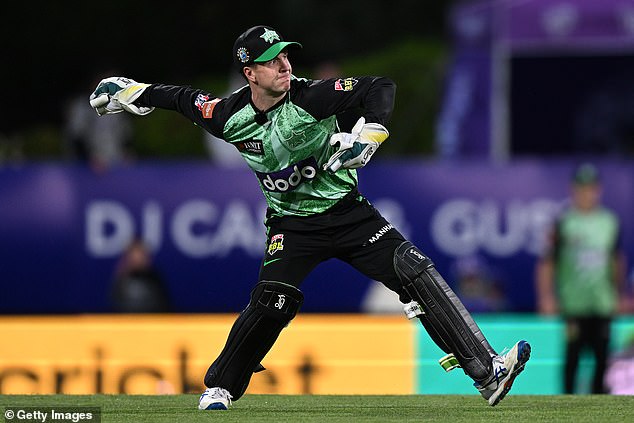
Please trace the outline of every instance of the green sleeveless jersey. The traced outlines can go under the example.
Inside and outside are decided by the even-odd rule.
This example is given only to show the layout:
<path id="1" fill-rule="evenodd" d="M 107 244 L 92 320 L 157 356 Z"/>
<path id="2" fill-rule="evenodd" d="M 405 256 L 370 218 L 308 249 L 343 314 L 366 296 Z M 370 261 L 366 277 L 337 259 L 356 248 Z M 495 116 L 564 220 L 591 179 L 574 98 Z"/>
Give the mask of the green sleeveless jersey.
<path id="1" fill-rule="evenodd" d="M 267 111 L 259 111 L 252 105 L 250 88 L 246 85 L 226 98 L 218 98 L 202 90 L 156 84 L 148 87 L 140 99 L 140 103 L 152 106 L 176 110 L 215 136 L 225 140 L 236 147 L 257 178 L 269 208 L 277 215 L 307 216 L 326 211 L 358 185 L 356 170 L 342 169 L 333 174 L 323 170 L 323 166 L 336 150 L 329 142 L 331 136 L 339 130 L 340 116 L 364 116 L 367 122 L 385 123 L 393 108 L 394 84 L 386 78 L 368 77 L 323 80 L 315 81 L 293 77 L 290 90 L 283 99 Z"/>
<path id="2" fill-rule="evenodd" d="M 555 274 L 560 305 L 562 314 L 569 316 L 609 316 L 617 310 L 617 296 L 612 267 L 614 254 L 618 246 L 619 232 L 619 223 L 617 217 L 607 209 L 601 207 L 588 213 L 584 213 L 571 209 L 563 214 L 557 224 L 555 236 Z"/>

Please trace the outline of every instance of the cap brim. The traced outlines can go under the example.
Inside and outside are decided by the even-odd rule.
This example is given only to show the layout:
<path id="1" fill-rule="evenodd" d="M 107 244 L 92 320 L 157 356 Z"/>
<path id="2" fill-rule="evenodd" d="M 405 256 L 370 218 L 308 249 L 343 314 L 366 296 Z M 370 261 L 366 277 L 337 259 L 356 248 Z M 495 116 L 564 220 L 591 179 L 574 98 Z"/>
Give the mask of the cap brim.
<path id="1" fill-rule="evenodd" d="M 301 44 L 297 42 L 280 42 L 273 45 L 253 61 L 256 63 L 266 62 L 273 59 L 284 49 L 290 46 L 296 46 L 302 48 Z"/>

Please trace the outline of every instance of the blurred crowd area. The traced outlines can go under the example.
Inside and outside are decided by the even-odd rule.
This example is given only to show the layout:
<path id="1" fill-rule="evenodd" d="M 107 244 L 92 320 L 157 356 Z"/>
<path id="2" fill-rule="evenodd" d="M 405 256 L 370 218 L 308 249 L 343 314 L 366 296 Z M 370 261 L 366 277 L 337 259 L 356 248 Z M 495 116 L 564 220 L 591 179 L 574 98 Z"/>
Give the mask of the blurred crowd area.
<path id="1" fill-rule="evenodd" d="M 236 36 L 249 26 L 265 23 L 276 27 L 288 39 L 300 41 L 305 48 L 291 56 L 295 75 L 311 78 L 376 74 L 393 78 L 398 86 L 396 105 L 390 124 L 391 140 L 382 147 L 381 157 L 469 158 L 503 160 L 515 157 L 584 154 L 632 156 L 634 128 L 634 92 L 629 81 L 634 69 L 634 7 L 633 1 L 485 0 L 420 2 L 407 0 L 385 1 L 271 1 L 266 7 L 192 0 L 175 3 L 115 0 L 105 5 L 75 1 L 55 3 L 13 3 L 7 7 L 6 35 L 1 56 L 11 58 L 11 66 L 3 66 L 5 99 L 0 106 L 0 163 L 41 160 L 87 160 L 97 169 L 141 159 L 212 159 L 218 163 L 233 164 L 235 159 L 179 115 L 158 111 L 148 120 L 123 116 L 98 120 L 87 106 L 87 98 L 101 78 L 120 74 L 142 82 L 158 82 L 198 86 L 222 97 L 241 83 L 231 66 L 230 48 Z"/>

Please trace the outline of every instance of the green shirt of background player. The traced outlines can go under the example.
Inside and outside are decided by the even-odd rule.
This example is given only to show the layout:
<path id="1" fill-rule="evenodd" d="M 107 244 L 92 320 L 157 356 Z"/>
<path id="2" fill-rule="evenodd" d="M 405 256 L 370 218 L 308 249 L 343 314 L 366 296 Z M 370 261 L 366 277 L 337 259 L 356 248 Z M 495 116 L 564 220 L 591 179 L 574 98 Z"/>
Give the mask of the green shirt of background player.
<path id="1" fill-rule="evenodd" d="M 619 247 L 620 230 L 619 219 L 613 212 L 601 204 L 601 187 L 598 170 L 592 164 L 583 164 L 574 171 L 571 189 L 571 205 L 561 214 L 552 228 L 549 247 L 546 253 L 538 262 L 537 271 L 538 311 L 545 315 L 561 314 L 566 321 L 566 357 L 564 369 L 564 391 L 573 394 L 580 351 L 587 346 L 592 350 L 597 361 L 592 391 L 596 393 L 604 392 L 603 379 L 608 353 L 611 318 L 619 311 L 619 294 L 624 289 L 625 269 L 625 258 Z"/>

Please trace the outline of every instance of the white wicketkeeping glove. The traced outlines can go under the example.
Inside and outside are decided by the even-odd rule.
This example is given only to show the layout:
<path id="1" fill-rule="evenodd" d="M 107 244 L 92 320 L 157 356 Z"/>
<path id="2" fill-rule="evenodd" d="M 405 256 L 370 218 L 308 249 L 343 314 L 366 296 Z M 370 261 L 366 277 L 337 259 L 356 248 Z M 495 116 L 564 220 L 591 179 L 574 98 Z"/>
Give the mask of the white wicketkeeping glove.
<path id="1" fill-rule="evenodd" d="M 102 80 L 90 97 L 90 106 L 95 109 L 98 115 L 111 114 L 122 112 L 124 110 L 137 115 L 146 115 L 153 111 L 155 107 L 139 107 L 133 104 L 150 84 L 139 83 L 131 79 L 122 77 L 111 77 Z"/>
<path id="2" fill-rule="evenodd" d="M 338 150 L 331 156 L 323 168 L 328 171 L 333 173 L 342 167 L 346 169 L 355 169 L 365 166 L 381 144 L 390 134 L 383 125 L 376 123 L 365 123 L 365 118 L 361 116 L 352 129 L 351 133 L 337 133 L 332 135 L 330 141 L 330 145 L 334 147 L 338 146 Z"/>

